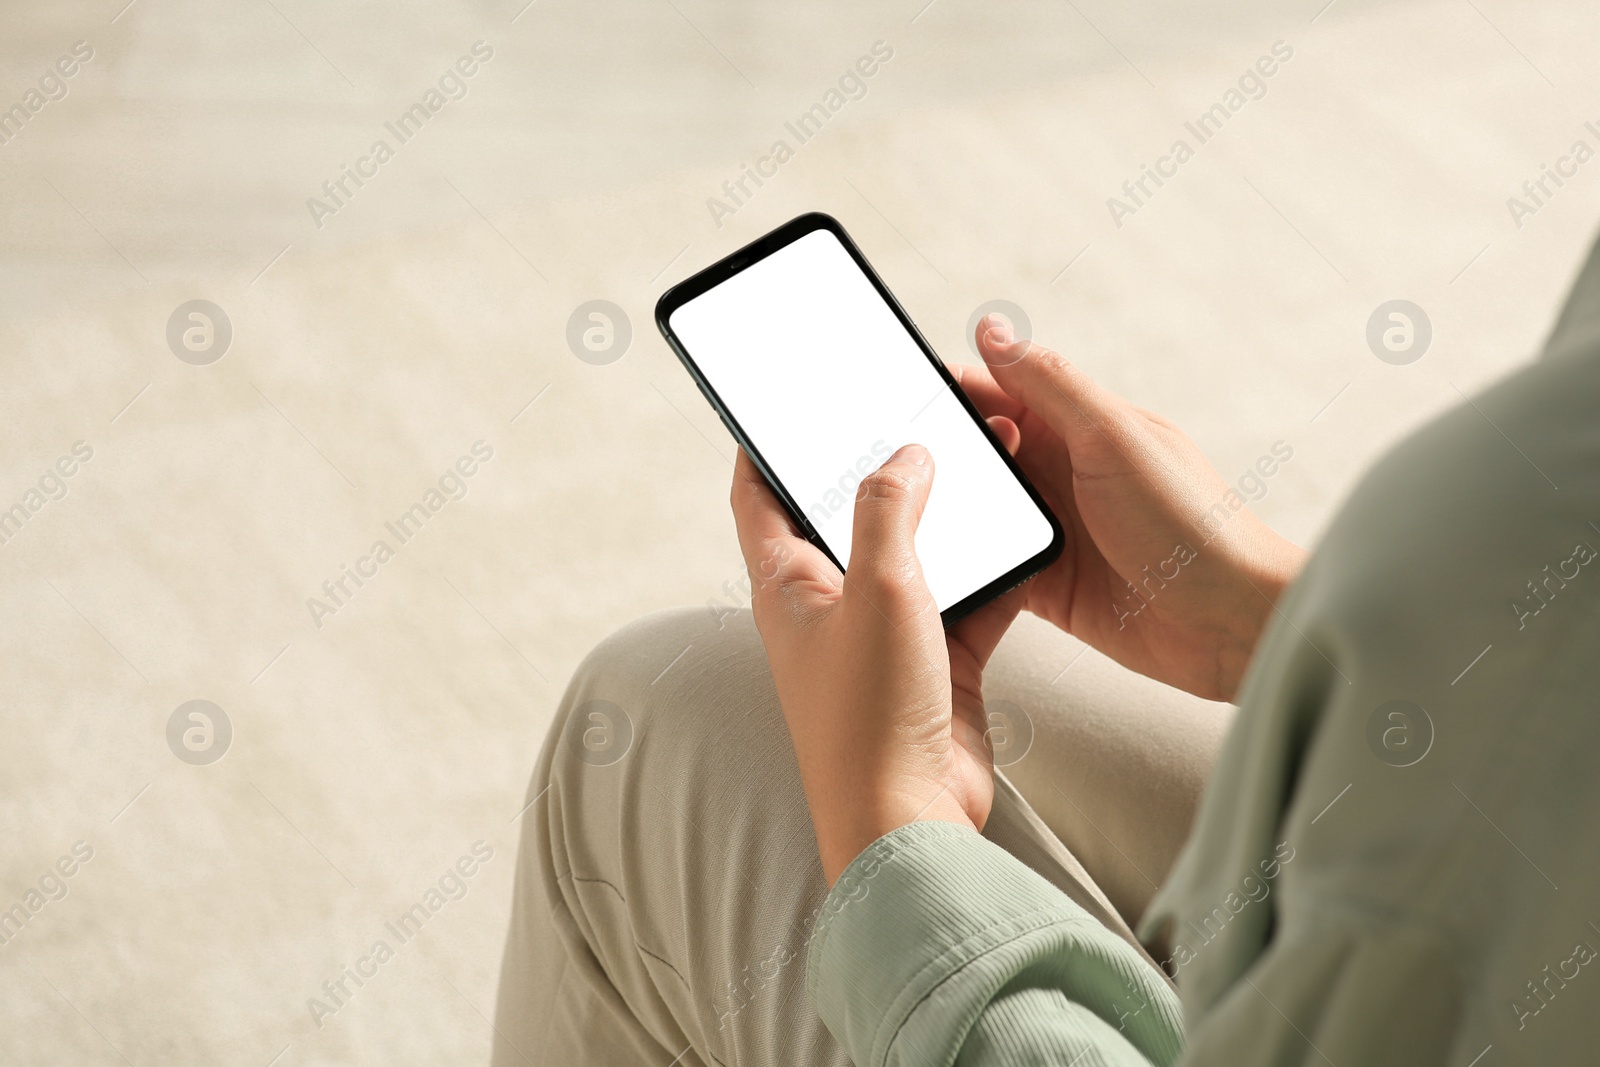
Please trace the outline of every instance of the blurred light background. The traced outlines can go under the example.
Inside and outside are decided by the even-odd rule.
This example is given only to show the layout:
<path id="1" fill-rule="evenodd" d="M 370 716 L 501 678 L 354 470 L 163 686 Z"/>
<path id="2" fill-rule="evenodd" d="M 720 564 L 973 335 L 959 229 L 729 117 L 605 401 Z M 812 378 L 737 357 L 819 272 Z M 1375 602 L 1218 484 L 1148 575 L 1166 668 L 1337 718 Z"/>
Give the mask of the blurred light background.
<path id="1" fill-rule="evenodd" d="M 593 643 L 641 612 L 686 604 L 736 606 L 742 569 L 725 503 L 734 445 L 654 330 L 650 309 L 663 288 L 797 213 L 820 208 L 840 217 L 946 359 L 972 362 L 962 331 L 980 303 L 1005 298 L 1027 310 L 1035 333 L 1116 390 L 1183 425 L 1232 481 L 1280 440 L 1294 451 L 1254 508 L 1288 536 L 1309 544 L 1368 462 L 1431 415 L 1533 355 L 1595 226 L 1600 162 L 1588 162 L 1532 202 L 1524 190 L 1582 141 L 1600 150 L 1600 8 L 1573 0 L 1056 2 L 754 3 L 672 0 L 321 4 L 291 0 L 10 3 L 0 7 L 0 109 L 16 106 L 0 154 L 0 511 L 22 506 L 0 545 L 0 718 L 5 756 L 0 793 L 0 909 L 23 908 L 0 946 L 0 1059 L 9 1064 L 438 1064 L 485 1060 L 525 785 L 563 681 Z M 493 856 L 331 1017 L 307 1006 L 478 843 Z M 1379 358 L 1367 342 L 1368 318 L 1389 300 L 1412 301 L 1432 324 L 1427 351 L 1403 365 Z M 631 343 L 611 363 L 580 359 L 565 338 L 575 308 L 611 300 L 631 319 Z M 183 360 L 168 340 L 169 318 L 192 299 L 220 307 L 232 331 L 220 360 Z M 880 41 L 893 54 L 805 145 L 786 129 Z M 1281 41 L 1292 54 L 1205 144 L 1186 130 Z M 490 453 L 408 541 L 386 531 L 479 444 Z M 476 48 L 480 57 L 404 143 L 387 129 Z M 393 153 L 330 214 L 307 207 L 383 139 Z M 737 205 L 722 190 L 782 138 L 795 154 Z M 1137 204 L 1122 190 L 1182 138 L 1195 154 Z M 184 746 L 177 708 L 208 700 L 232 728 Z M 370 573 L 335 600 L 323 590 L 358 564 Z M 393 558 L 359 564 L 381 538 Z"/>

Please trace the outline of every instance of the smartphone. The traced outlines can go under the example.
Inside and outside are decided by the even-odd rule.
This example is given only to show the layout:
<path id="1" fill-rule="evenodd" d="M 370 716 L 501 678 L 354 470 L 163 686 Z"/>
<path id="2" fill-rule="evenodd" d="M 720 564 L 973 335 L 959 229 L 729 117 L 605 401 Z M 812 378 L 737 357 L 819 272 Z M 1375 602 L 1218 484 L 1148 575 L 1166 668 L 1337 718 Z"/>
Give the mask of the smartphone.
<path id="1" fill-rule="evenodd" d="M 928 586 L 946 625 L 1032 576 L 1057 558 L 1065 541 L 1061 526 L 838 221 L 824 213 L 802 215 L 669 289 L 656 304 L 656 325 L 724 423 L 764 476 L 803 535 L 847 572 L 857 485 L 903 445 L 915 442 L 928 448 L 934 463 L 934 483 L 914 543 Z"/>

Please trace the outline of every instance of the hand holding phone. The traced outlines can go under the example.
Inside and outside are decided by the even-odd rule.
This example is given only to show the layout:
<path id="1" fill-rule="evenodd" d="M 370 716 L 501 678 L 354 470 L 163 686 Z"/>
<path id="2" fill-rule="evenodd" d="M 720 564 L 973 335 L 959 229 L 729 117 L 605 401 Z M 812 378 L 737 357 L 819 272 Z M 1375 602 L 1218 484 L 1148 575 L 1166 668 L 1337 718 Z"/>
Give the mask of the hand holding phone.
<path id="1" fill-rule="evenodd" d="M 826 879 L 831 884 L 862 849 L 892 829 L 914 821 L 939 820 L 982 830 L 993 799 L 992 761 L 982 697 L 982 668 L 1021 606 L 1020 588 L 989 601 L 947 628 L 942 624 L 912 545 L 938 472 L 927 450 L 908 444 L 866 478 L 853 508 L 853 561 L 844 576 L 819 548 L 796 535 L 782 505 L 747 455 L 738 456 L 731 500 L 742 551 L 753 578 L 752 609 L 797 758 Z"/>
<path id="2" fill-rule="evenodd" d="M 1022 604 L 1136 670 L 1211 698 L 1231 696 L 1265 616 L 1304 556 L 1243 510 L 1212 535 L 1203 534 L 1201 511 L 1229 488 L 1178 428 L 1099 387 L 1056 353 L 1012 337 L 1000 322 L 985 320 L 977 341 L 988 368 L 962 368 L 960 390 L 835 222 L 807 215 L 675 288 L 658 304 L 657 323 L 744 449 L 735 474 L 733 504 L 742 547 L 756 583 L 753 607 L 794 744 L 828 881 L 876 837 L 911 820 L 938 819 L 982 828 L 992 797 L 981 683 L 983 666 Z M 872 476 L 840 530 L 829 507 L 810 513 L 795 501 L 798 484 L 828 504 L 828 468 L 805 451 L 831 440 L 810 432 L 820 425 L 852 444 L 942 440 L 926 465 L 900 454 Z M 971 470 L 993 470 L 993 455 L 1012 479 L 972 478 L 956 498 L 969 505 L 1001 486 L 998 501 L 941 518 L 953 540 L 924 539 L 946 471 L 940 454 L 955 451 Z M 926 436 L 896 399 L 929 366 L 940 382 L 930 406 L 954 399 L 967 417 L 938 424 L 950 437 Z M 1052 534 L 1038 553 L 1037 530 L 994 551 L 995 526 L 1026 531 L 1034 525 L 1009 486 L 1017 486 Z M 1044 486 L 1048 508 L 980 418 L 980 410 L 1020 437 L 1019 463 Z M 983 564 L 966 570 L 941 554 L 965 535 Z M 1042 566 L 1044 573 L 1024 589 L 989 599 Z M 1159 562 L 1175 551 L 1182 573 L 1164 580 Z M 1071 523 L 1072 551 L 1063 555 L 1057 513 Z M 864 553 L 841 580 L 838 566 L 859 542 Z M 717 296 L 681 321 L 676 312 L 709 293 Z M 797 366 L 792 386 L 775 365 Z M 930 594 L 938 571 L 943 593 Z"/>

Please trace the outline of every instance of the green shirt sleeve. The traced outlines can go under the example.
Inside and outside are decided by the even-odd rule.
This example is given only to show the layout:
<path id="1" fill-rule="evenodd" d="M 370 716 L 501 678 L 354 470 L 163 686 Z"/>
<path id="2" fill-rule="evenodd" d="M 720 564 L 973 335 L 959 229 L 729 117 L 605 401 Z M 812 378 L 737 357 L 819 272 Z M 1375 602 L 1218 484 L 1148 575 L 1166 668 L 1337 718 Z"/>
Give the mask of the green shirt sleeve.
<path id="1" fill-rule="evenodd" d="M 899 828 L 875 842 L 848 867 L 827 898 L 807 962 L 807 987 L 819 1013 L 858 1067 L 939 1064 L 1093 1064 L 1138 1067 L 1173 1064 L 1182 1050 L 1180 1006 L 1170 987 L 1133 949 L 1020 861 L 970 829 L 943 822 L 920 822 Z"/>
<path id="2" fill-rule="evenodd" d="M 1541 360 L 1420 428 L 1363 479 L 1276 612 L 1241 692 L 1241 710 L 1214 770 L 1187 846 L 1143 921 L 1148 934 L 1166 926 L 1189 1021 L 1184 1034 L 1175 995 L 1138 953 L 1019 861 L 971 830 L 944 823 L 916 823 L 884 835 L 851 864 L 828 897 L 808 959 L 808 995 L 858 1067 L 913 1064 L 1148 1065 L 1298 1066 L 1595 1063 L 1594 961 L 1600 959 L 1600 923 L 1583 908 L 1600 896 L 1600 713 L 1600 247 L 1595 248 Z"/>

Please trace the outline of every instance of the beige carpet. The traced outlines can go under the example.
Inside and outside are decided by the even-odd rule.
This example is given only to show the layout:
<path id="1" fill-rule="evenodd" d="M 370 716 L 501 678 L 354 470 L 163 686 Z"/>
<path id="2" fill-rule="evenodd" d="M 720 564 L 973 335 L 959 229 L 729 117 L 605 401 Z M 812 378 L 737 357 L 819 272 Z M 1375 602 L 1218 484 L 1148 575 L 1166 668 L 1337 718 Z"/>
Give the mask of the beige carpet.
<path id="1" fill-rule="evenodd" d="M 1367 463 L 1404 432 L 1535 352 L 1600 211 L 1600 162 L 1570 162 L 1575 140 L 1599 149 L 1600 8 L 1578 0 L 1411 3 L 1042 3 L 716 4 L 703 0 L 434 4 L 101 0 L 0 10 L 0 108 L 20 105 L 0 154 L 0 511 L 19 505 L 0 548 L 1 909 L 17 909 L 0 950 L 0 1061 L 9 1064 L 428 1064 L 481 1062 L 486 1056 L 523 790 L 554 701 L 584 650 L 633 615 L 672 604 L 732 603 L 741 569 L 725 507 L 732 444 L 654 331 L 650 307 L 664 286 L 794 214 L 819 207 L 841 217 L 943 354 L 968 361 L 961 330 L 980 302 L 1005 297 L 1105 383 L 1186 426 L 1231 479 L 1282 440 L 1294 451 L 1255 507 L 1288 535 L 1310 542 Z M 632 346 L 609 366 L 580 361 L 564 341 L 569 314 L 589 299 L 613 300 L 632 318 Z M 1409 366 L 1380 362 L 1365 341 L 1368 315 L 1393 298 L 1420 304 L 1432 322 L 1431 348 Z M 167 344 L 168 317 L 194 298 L 222 307 L 233 337 L 219 362 L 186 363 Z M 168 720 L 188 700 L 212 701 L 232 726 L 225 757 L 194 766 L 169 747 Z M 783 138 L 794 153 L 719 222 L 706 203 Z M 217 752 L 221 728 L 182 713 L 174 737 L 191 760 Z M 1514 220 L 1506 202 L 1547 164 L 1571 175 Z M 784 124 L 830 99 L 841 106 L 805 145 Z M 1227 91 L 1281 40 L 1293 54 L 1232 99 Z M 839 80 L 880 40 L 893 54 L 861 82 Z M 1227 122 L 1203 143 L 1184 126 L 1220 102 Z M 428 521 L 403 542 L 385 527 L 421 502 Z M 403 943 L 386 927 L 420 903 L 427 922 Z M 1170 173 L 1133 200 L 1121 191 L 1147 164 Z M 322 189 L 348 166 L 368 172 L 334 201 Z M 385 125 L 421 114 L 403 141 Z M 1193 157 L 1160 163 L 1180 138 Z"/>

